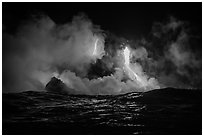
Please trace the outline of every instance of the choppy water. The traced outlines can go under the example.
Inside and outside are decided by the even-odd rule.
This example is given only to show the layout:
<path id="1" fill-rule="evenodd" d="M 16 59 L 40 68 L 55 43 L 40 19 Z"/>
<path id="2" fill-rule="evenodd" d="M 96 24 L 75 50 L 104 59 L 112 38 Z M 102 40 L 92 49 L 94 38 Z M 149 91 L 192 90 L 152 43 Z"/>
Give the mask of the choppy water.
<path id="1" fill-rule="evenodd" d="M 168 88 L 170 89 L 164 89 L 151 91 L 144 93 L 137 93 L 137 92 L 121 95 L 113 96 L 109 95 L 105 96 L 70 95 L 61 95 L 48 92 L 37 92 L 33 91 L 11 94 L 3 94 L 3 134 L 201 134 L 202 128 L 202 98 L 200 90 L 181 90 Z"/>

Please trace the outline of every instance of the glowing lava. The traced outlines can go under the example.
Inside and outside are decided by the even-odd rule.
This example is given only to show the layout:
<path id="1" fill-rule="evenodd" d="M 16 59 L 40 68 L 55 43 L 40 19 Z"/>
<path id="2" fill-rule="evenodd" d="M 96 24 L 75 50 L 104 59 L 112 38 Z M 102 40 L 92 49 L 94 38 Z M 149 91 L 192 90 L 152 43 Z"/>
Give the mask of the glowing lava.
<path id="1" fill-rule="evenodd" d="M 132 80 L 136 80 L 135 79 L 141 83 L 142 84 L 143 84 L 142 79 L 131 69 L 130 64 L 130 51 L 127 46 L 124 50 L 125 65 L 127 69 L 128 73 Z M 133 74 L 134 78 L 131 77 Z"/>
<path id="2" fill-rule="evenodd" d="M 97 53 L 97 46 L 98 40 L 97 38 L 94 46 L 93 56 L 94 55 L 98 54 Z"/>
<path id="3" fill-rule="evenodd" d="M 125 64 L 127 66 L 129 66 L 129 60 L 130 52 L 127 46 L 124 50 Z"/>

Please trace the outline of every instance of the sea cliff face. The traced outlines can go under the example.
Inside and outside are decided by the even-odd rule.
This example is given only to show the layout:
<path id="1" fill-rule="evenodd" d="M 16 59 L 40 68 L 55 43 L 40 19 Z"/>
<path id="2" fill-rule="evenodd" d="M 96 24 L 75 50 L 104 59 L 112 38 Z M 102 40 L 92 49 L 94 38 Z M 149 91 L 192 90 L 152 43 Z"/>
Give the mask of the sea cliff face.
<path id="1" fill-rule="evenodd" d="M 59 94 L 56 92 L 34 91 L 30 91 L 18 93 L 4 93 L 2 98 L 3 102 L 2 120 L 3 122 L 3 134 L 80 134 L 166 134 L 202 134 L 202 97 L 201 90 L 190 90 L 167 88 L 141 93 L 136 92 L 120 95 L 97 95 L 93 96 L 85 95 L 75 95 Z"/>

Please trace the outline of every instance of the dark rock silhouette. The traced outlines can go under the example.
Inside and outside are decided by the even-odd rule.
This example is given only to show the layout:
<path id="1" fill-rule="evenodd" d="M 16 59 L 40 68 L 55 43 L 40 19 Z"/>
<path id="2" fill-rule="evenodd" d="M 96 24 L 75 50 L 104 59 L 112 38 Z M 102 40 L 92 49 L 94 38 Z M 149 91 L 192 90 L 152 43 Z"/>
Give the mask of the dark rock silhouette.
<path id="1" fill-rule="evenodd" d="M 68 87 L 59 79 L 55 77 L 52 77 L 50 81 L 47 83 L 46 88 L 45 86 L 46 91 L 59 94 L 74 94 L 75 92 L 75 90 Z"/>

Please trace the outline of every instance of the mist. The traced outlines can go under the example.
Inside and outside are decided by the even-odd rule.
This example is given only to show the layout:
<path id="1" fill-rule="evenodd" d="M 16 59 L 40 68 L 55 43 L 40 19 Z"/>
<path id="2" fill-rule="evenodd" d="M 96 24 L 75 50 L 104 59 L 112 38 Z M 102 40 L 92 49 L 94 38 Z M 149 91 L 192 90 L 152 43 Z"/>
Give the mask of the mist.
<path id="1" fill-rule="evenodd" d="M 80 76 L 86 75 L 86 71 L 88 68 L 90 63 L 95 61 L 97 59 L 102 57 L 104 51 L 103 50 L 104 37 L 101 35 L 101 31 L 98 27 L 93 25 L 85 16 L 78 16 L 74 17 L 72 22 L 62 25 L 57 25 L 47 16 L 44 15 L 25 22 L 22 26 L 20 26 L 16 34 L 12 35 L 5 33 L 3 35 L 3 51 L 4 49 L 3 58 L 3 67 L 4 91 L 9 91 L 36 90 L 43 89 L 45 85 L 50 79 L 53 75 L 54 72 L 61 73 L 62 70 L 67 69 L 71 70 L 75 72 Z M 95 42 L 98 38 L 98 47 L 97 54 L 93 56 L 91 55 L 93 51 Z"/>
<path id="2" fill-rule="evenodd" d="M 3 92 L 19 92 L 29 90 L 44 90 L 47 83 L 54 77 L 62 80 L 65 85 L 74 91 L 72 94 L 118 94 L 136 91 L 142 92 L 165 87 L 173 87 L 188 88 L 199 87 L 201 82 L 201 61 L 200 54 L 198 50 L 193 51 L 189 41 L 193 39 L 197 39 L 197 37 L 189 35 L 190 31 L 186 27 L 186 23 L 175 19 L 176 18 L 170 18 L 167 23 L 154 23 L 152 29 L 151 38 L 138 39 L 137 42 L 129 42 L 124 38 L 126 42 L 121 42 L 120 38 L 116 36 L 114 42 L 109 43 L 107 39 L 110 39 L 109 35 L 97 25 L 94 25 L 88 17 L 84 15 L 78 15 L 73 17 L 72 21 L 64 24 L 56 24 L 52 19 L 45 15 L 37 16 L 24 22 L 17 30 L 14 34 L 7 33 L 5 28 L 3 32 Z M 106 75 L 100 76 L 95 74 L 91 70 L 97 63 L 103 72 L 110 72 Z M 129 65 L 125 64 L 124 51 L 125 47 L 129 47 L 130 55 Z M 135 79 L 132 72 L 141 79 L 142 83 Z M 198 71 L 200 73 L 191 73 Z M 159 47 L 160 44 L 163 48 Z"/>

